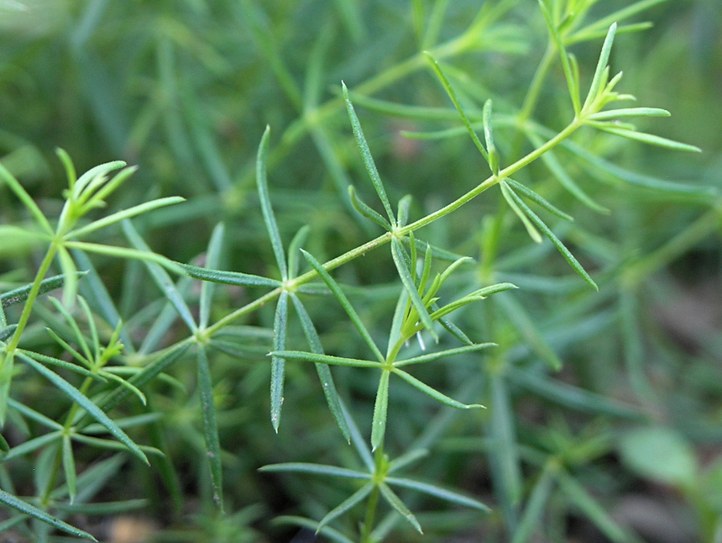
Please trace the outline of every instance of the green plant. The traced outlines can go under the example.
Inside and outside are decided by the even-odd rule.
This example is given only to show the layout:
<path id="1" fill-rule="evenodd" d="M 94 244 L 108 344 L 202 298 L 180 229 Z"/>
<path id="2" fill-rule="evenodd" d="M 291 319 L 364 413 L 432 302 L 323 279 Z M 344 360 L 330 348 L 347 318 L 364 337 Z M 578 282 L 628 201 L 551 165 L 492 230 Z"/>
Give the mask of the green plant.
<path id="1" fill-rule="evenodd" d="M 18 262 L 43 254 L 31 277 L 9 276 L 14 288 L 1 295 L 0 417 L 13 438 L 1 440 L 0 501 L 15 512 L 1 524 L 45 541 L 58 540 L 57 533 L 93 540 L 92 527 L 78 524 L 78 515 L 108 515 L 137 510 L 153 502 L 155 473 L 173 504 L 161 541 L 189 522 L 200 536 L 217 540 L 260 537 L 251 526 L 262 512 L 247 505 L 263 493 L 269 472 L 305 513 L 280 516 L 281 523 L 310 528 L 333 541 L 414 540 L 423 530 L 444 538 L 444 519 L 435 514 L 440 502 L 469 508 L 474 516 L 448 520 L 452 532 L 471 522 L 491 538 L 522 543 L 540 534 L 559 541 L 567 538 L 564 518 L 579 515 L 613 541 L 638 541 L 640 537 L 612 517 L 589 487 L 613 487 L 594 463 L 613 451 L 618 428 L 655 417 L 659 403 L 643 368 L 635 305 L 640 284 L 679 250 L 719 225 L 719 193 L 710 187 L 674 183 L 640 175 L 612 161 L 622 138 L 672 151 L 699 151 L 696 147 L 638 130 L 629 120 L 669 116 L 664 108 L 608 106 L 635 99 L 618 91 L 622 76 L 609 68 L 614 37 L 648 27 L 628 20 L 660 1 L 640 1 L 600 15 L 594 1 L 539 1 L 539 12 L 525 20 L 521 2 L 484 3 L 469 26 L 444 42 L 440 37 L 450 3 L 413 1 L 410 10 L 416 52 L 361 83 L 334 85 L 333 96 L 321 102 L 334 36 L 324 33 L 311 45 L 303 88 L 273 41 L 262 8 L 250 1 L 222 8 L 243 20 L 296 118 L 274 146 L 267 126 L 251 168 L 232 179 L 202 117 L 203 105 L 197 93 L 174 88 L 176 45 L 188 47 L 209 69 L 226 70 L 222 57 L 192 40 L 159 8 L 162 33 L 154 47 L 163 92 L 138 119 L 128 141 L 139 147 L 150 138 L 144 118 L 163 117 L 175 161 L 194 175 L 201 166 L 212 186 L 179 185 L 188 202 L 135 189 L 144 202 L 91 218 L 135 172 L 123 162 L 105 163 L 78 177 L 66 152 L 59 152 L 68 182 L 62 206 L 42 205 L 0 164 L 0 177 L 25 211 L 0 228 L 0 235 L 14 240 L 1 251 Z M 633 237 L 608 235 L 623 199 L 608 197 L 606 188 L 575 181 L 585 176 L 664 201 L 711 205 L 686 231 L 642 256 L 634 254 Z M 408 120 L 403 138 L 449 148 L 423 187 L 382 181 L 375 144 L 355 108 Z M 632 388 L 626 400 L 603 387 L 578 386 L 556 378 L 585 337 L 590 345 L 609 332 L 618 315 Z M 474 50 L 515 58 L 526 44 L 521 24 L 537 29 L 545 22 L 546 48 L 522 97 L 479 87 L 463 57 Z M 326 212 L 308 193 L 276 191 L 275 171 L 306 145 L 306 135 L 329 173 L 329 185 L 342 204 Z M 458 455 L 469 458 L 472 451 L 486 455 L 489 483 L 450 491 L 444 481 Z M 359 44 L 368 34 L 359 3 L 341 2 L 326 15 Z M 421 106 L 403 105 L 374 93 L 427 70 Z M 171 258 L 151 249 L 154 220 L 170 225 L 184 244 Z M 550 413 L 536 419 L 519 413 L 518 397 L 548 401 Z M 132 499 L 116 487 L 124 469 L 134 474 L 147 500 Z M 569 50 L 600 39 L 602 44 L 592 71 Z M 439 205 L 434 175 L 460 178 L 448 185 L 461 196 Z M 201 501 L 191 521 L 185 515 L 187 486 L 197 486 Z M 704 509 L 705 535 L 711 541 L 720 518 L 713 507 Z M 564 98 L 545 93 L 558 68 L 563 78 Z M 356 188 L 350 179 L 359 161 L 371 186 Z M 575 370 L 589 383 L 598 371 L 592 359 Z M 172 116 L 164 98 L 188 108 L 187 118 Z M 83 35 L 79 30 L 72 53 L 88 61 Z M 321 170 L 300 159 L 294 177 Z M 119 224 L 125 241 L 115 244 L 106 230 Z M 572 217 L 589 212 L 600 216 L 577 227 Z M 302 363 L 313 363 L 320 385 L 311 383 Z M 319 445 L 302 444 L 301 433 L 321 436 Z M 292 462 L 274 446 L 300 449 Z M 188 234 L 199 217 L 208 235 Z M 123 267 L 109 267 L 101 257 L 123 258 Z M 422 477 L 412 467 L 422 458 L 429 466 Z M 598 351 L 611 357 L 615 345 L 607 341 Z M 110 133 L 121 131 L 121 121 L 102 125 Z M 468 158 L 467 136 L 481 158 Z M 259 410 L 270 411 L 270 425 L 257 419 Z M 62 286 L 62 300 L 42 295 Z M 103 489 L 118 500 L 95 500 Z M 329 413 L 316 408 L 321 393 Z M 218 223 L 213 211 L 219 207 L 226 216 Z M 188 3 L 189 14 L 205 11 Z M 256 452 L 244 457 L 247 442 Z"/>

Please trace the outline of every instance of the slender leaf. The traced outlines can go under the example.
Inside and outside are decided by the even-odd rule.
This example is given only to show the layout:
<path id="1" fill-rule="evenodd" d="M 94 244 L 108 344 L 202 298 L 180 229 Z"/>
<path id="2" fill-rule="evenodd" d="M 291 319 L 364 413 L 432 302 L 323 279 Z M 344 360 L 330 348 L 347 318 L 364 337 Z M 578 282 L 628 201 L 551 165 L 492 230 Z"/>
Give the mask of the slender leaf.
<path id="1" fill-rule="evenodd" d="M 387 473 L 392 473 L 401 469 L 429 455 L 429 449 L 417 448 L 408 451 L 400 456 L 389 462 Z M 384 480 L 388 481 L 389 477 Z"/>
<path id="2" fill-rule="evenodd" d="M 394 477 L 388 477 L 384 480 L 387 484 L 410 489 L 438 498 L 451 503 L 480 510 L 486 512 L 492 511 L 488 506 L 477 500 L 456 492 L 445 489 L 433 484 L 426 483 L 411 479 Z"/>
<path id="3" fill-rule="evenodd" d="M 225 229 L 223 223 L 218 223 L 214 229 L 211 236 L 206 254 L 206 266 L 211 269 L 216 269 L 220 262 L 223 240 Z M 210 281 L 204 281 L 201 287 L 201 291 L 199 303 L 199 324 L 201 328 L 205 328 L 209 322 L 214 290 L 214 282 Z"/>
<path id="4" fill-rule="evenodd" d="M 378 486 L 381 493 L 384 498 L 391 506 L 395 510 L 421 534 L 423 534 L 421 527 L 416 518 L 413 514 L 403 502 L 386 484 L 383 483 Z"/>
<path id="5" fill-rule="evenodd" d="M 315 531 L 318 528 L 318 533 L 318 534 L 323 536 L 336 543 L 354 543 L 354 540 L 346 536 L 337 530 L 326 526 L 319 528 L 319 523 L 316 521 L 302 517 L 284 515 L 274 519 L 274 523 L 290 524 Z"/>
<path id="6" fill-rule="evenodd" d="M 363 162 L 371 181 L 388 217 L 390 224 L 395 228 L 396 222 L 391 205 L 376 167 L 371 153 L 360 123 L 350 99 L 346 85 L 342 82 L 342 89 L 344 100 L 356 142 L 362 156 Z"/>
<path id="7" fill-rule="evenodd" d="M 299 269 L 299 259 L 300 249 L 304 244 L 310 231 L 310 227 L 308 225 L 304 225 L 296 234 L 289 245 L 288 254 L 288 259 L 289 277 L 294 278 L 298 275 Z"/>
<path id="8" fill-rule="evenodd" d="M 197 362 L 198 382 L 203 420 L 203 430 L 206 449 L 205 459 L 208 463 L 213 490 L 213 500 L 222 512 L 223 510 L 223 493 L 221 455 L 215 405 L 213 395 L 213 389 L 212 378 L 205 348 L 200 345 L 197 349 Z"/>
<path id="9" fill-rule="evenodd" d="M 586 110 L 598 96 L 602 89 L 605 71 L 608 67 L 608 62 L 617 27 L 617 23 L 615 22 L 610 25 L 602 47 L 595 72 L 586 98 L 582 109 Z"/>
<path id="10" fill-rule="evenodd" d="M 548 503 L 553 486 L 556 468 L 556 463 L 550 460 L 545 466 L 539 479 L 534 486 L 525 509 L 518 526 L 514 533 L 513 538 L 511 543 L 525 543 L 531 540 L 542 524 L 542 515 L 544 508 Z"/>
<path id="11" fill-rule="evenodd" d="M 178 263 L 182 270 L 192 278 L 212 282 L 240 286 L 246 286 L 277 287 L 281 285 L 280 281 L 260 276 L 238 272 L 209 269 L 191 265 Z"/>
<path id="12" fill-rule="evenodd" d="M 367 329 L 343 292 L 338 284 L 318 261 L 309 253 L 302 249 L 300 250 L 309 263 L 319 275 L 329 288 L 349 317 L 359 333 L 377 358 L 382 364 L 385 359 L 376 345 Z"/>
<path id="13" fill-rule="evenodd" d="M 54 234 L 53 229 L 38 206 L 21 185 L 2 163 L 0 163 L 0 181 L 4 182 L 29 211 L 40 228 L 50 235 Z"/>
<path id="14" fill-rule="evenodd" d="M 647 133 L 606 125 L 598 127 L 603 131 L 629 139 L 652 145 L 679 151 L 697 152 L 701 152 L 700 148 L 696 146 L 683 143 L 673 140 Z"/>
<path id="15" fill-rule="evenodd" d="M 348 190 L 349 197 L 354 209 L 364 217 L 372 221 L 386 230 L 391 230 L 391 226 L 388 220 L 387 220 L 362 200 L 358 195 L 353 185 L 349 185 Z"/>
<path id="16" fill-rule="evenodd" d="M 461 409 L 485 408 L 485 406 L 478 404 L 465 404 L 449 397 L 437 390 L 421 381 L 405 371 L 404 370 L 394 369 L 393 373 L 397 375 L 414 387 L 441 403 L 450 407 Z"/>
<path id="17" fill-rule="evenodd" d="M 504 179 L 499 184 L 502 194 L 502 195 L 515 214 L 521 221 L 533 241 L 537 243 L 541 243 L 542 237 L 537 229 L 518 204 L 517 199 L 513 198 L 514 193 Z"/>
<path id="18" fill-rule="evenodd" d="M 535 203 L 547 211 L 564 220 L 573 221 L 573 217 L 565 213 L 549 202 L 536 192 L 522 184 L 512 179 L 508 178 L 504 181 Z"/>
<path id="19" fill-rule="evenodd" d="M 372 451 L 375 451 L 378 447 L 382 445 L 384 438 L 387 420 L 390 370 L 382 370 L 377 390 L 372 421 L 371 444 Z"/>
<path id="20" fill-rule="evenodd" d="M 391 248 L 392 256 L 401 280 L 412 303 L 422 323 L 436 341 L 438 342 L 438 334 L 434 329 L 431 317 L 418 291 L 413 277 L 411 271 L 408 266 L 404 255 L 405 251 L 401 242 L 397 238 L 392 238 L 391 243 Z"/>
<path id="21" fill-rule="evenodd" d="M 11 305 L 22 302 L 26 300 L 32 288 L 32 284 L 28 284 L 4 293 L 0 294 L 0 299 L 3 309 Z M 63 286 L 65 282 L 65 275 L 61 274 L 47 278 L 41 281 L 40 287 L 38 293 L 39 296 Z M 87 272 L 75 272 L 76 278 L 80 278 L 86 275 Z"/>
<path id="22" fill-rule="evenodd" d="M 350 442 L 350 431 L 342 410 L 341 400 L 336 389 L 330 369 L 328 365 L 323 363 L 318 363 L 315 365 L 328 406 L 347 442 Z M 292 293 L 291 298 L 300 321 L 307 341 L 312 351 L 317 354 L 323 354 L 323 349 L 320 339 L 311 319 L 302 303 L 298 297 Z"/>
<path id="23" fill-rule="evenodd" d="M 271 354 L 271 381 L 270 390 L 271 420 L 274 430 L 278 433 L 280 421 L 282 405 L 284 400 L 283 395 L 285 367 L 285 361 L 284 357 L 277 354 Z M 283 290 L 278 299 L 275 314 L 273 331 L 274 335 L 273 342 L 274 352 L 277 353 L 285 349 L 287 325 L 288 313 L 288 292 Z"/>
<path id="24" fill-rule="evenodd" d="M 485 103 L 483 110 L 483 124 L 486 146 L 488 153 L 488 162 L 493 175 L 497 177 L 499 170 L 499 155 L 495 144 L 491 122 L 492 110 L 492 102 L 489 98 Z"/>
<path id="25" fill-rule="evenodd" d="M 76 496 L 77 486 L 77 477 L 73 453 L 71 440 L 68 435 L 64 435 L 62 439 L 62 460 L 66 483 L 68 490 L 69 499 L 71 504 L 74 502 Z"/>
<path id="26" fill-rule="evenodd" d="M 327 513 L 319 522 L 316 532 L 317 533 L 321 532 L 322 528 L 333 520 L 346 512 L 366 498 L 370 494 L 374 487 L 373 483 L 367 483 L 360 488 L 336 507 Z"/>
<path id="27" fill-rule="evenodd" d="M 497 346 L 495 343 L 483 343 L 481 344 L 474 344 L 421 355 L 406 359 L 399 360 L 394 363 L 394 367 L 402 367 L 408 365 L 425 363 L 435 361 L 439 359 L 467 353 L 474 352 L 484 349 Z"/>
<path id="28" fill-rule="evenodd" d="M 19 358 L 29 365 L 65 394 L 82 408 L 94 419 L 108 430 L 108 432 L 124 445 L 136 456 L 148 465 L 149 463 L 147 457 L 138 446 L 127 435 L 124 431 L 97 406 L 77 389 L 64 379 L 44 366 L 23 353 L 18 353 Z"/>
<path id="29" fill-rule="evenodd" d="M 305 473 L 315 475 L 321 475 L 333 477 L 346 478 L 361 480 L 370 480 L 372 476 L 368 473 L 330 465 L 298 462 L 290 462 L 288 463 L 272 464 L 260 467 L 258 471 L 267 472 L 284 472 Z"/>
<path id="30" fill-rule="evenodd" d="M 34 506 L 0 489 L 0 503 L 12 508 L 22 513 L 38 520 L 73 536 L 94 541 L 98 540 L 90 534 L 82 530 L 78 529 Z"/>
<path id="31" fill-rule="evenodd" d="M 283 246 L 278 227 L 272 208 L 269 194 L 266 168 L 268 145 L 270 134 L 270 127 L 267 126 L 262 137 L 258 150 L 256 165 L 256 176 L 257 186 L 263 217 L 270 240 L 276 261 L 283 280 L 288 280 L 288 271 Z"/>
<path id="32" fill-rule="evenodd" d="M 647 107 L 635 107 L 633 108 L 624 108 L 601 111 L 593 114 L 588 117 L 588 119 L 597 121 L 614 120 L 621 118 L 634 117 L 667 117 L 672 116 L 670 112 L 664 109 Z"/>

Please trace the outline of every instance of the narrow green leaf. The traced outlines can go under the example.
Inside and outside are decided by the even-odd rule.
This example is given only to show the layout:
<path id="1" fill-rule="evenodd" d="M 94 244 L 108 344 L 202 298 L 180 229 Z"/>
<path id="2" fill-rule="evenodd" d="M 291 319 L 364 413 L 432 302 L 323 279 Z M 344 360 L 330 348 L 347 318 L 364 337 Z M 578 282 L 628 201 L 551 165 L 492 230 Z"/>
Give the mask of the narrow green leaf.
<path id="1" fill-rule="evenodd" d="M 423 534 L 421 527 L 416 518 L 413 514 L 398 496 L 385 484 L 381 483 L 378 487 L 382 495 L 387 502 L 394 509 L 421 534 Z"/>
<path id="2" fill-rule="evenodd" d="M 614 22 L 610 26 L 604 41 L 590 88 L 584 103 L 581 109 L 585 110 L 595 101 L 602 89 L 605 71 L 608 67 L 608 62 L 618 23 Z"/>
<path id="3" fill-rule="evenodd" d="M 55 366 L 82 376 L 103 382 L 107 382 L 106 378 L 83 367 L 76 364 L 36 352 L 23 350 L 18 351 L 44 364 Z M 48 329 L 47 330 L 51 336 L 58 339 L 61 346 L 68 345 L 66 349 L 77 359 L 82 360 L 83 356 L 73 349 L 64 341 L 60 338 L 52 330 Z"/>
<path id="4" fill-rule="evenodd" d="M 347 442 L 350 443 L 350 431 L 348 425 L 344 416 L 340 398 L 336 389 L 330 369 L 327 364 L 317 363 L 315 366 L 329 408 Z M 291 298 L 296 312 L 300 319 L 303 331 L 310 348 L 315 354 L 324 354 L 322 345 L 317 332 L 309 315 L 298 296 L 292 293 Z"/>
<path id="5" fill-rule="evenodd" d="M 386 230 L 391 230 L 391 225 L 386 219 L 367 204 L 359 197 L 353 185 L 348 185 L 348 193 L 352 204 L 355 210 L 364 217 L 372 221 Z"/>
<path id="6" fill-rule="evenodd" d="M 388 463 L 388 468 L 387 473 L 392 473 L 398 471 L 411 464 L 416 462 L 429 455 L 428 449 L 418 448 L 410 450 L 398 457 Z M 388 481 L 389 477 L 384 480 Z"/>
<path id="7" fill-rule="evenodd" d="M 347 478 L 361 480 L 370 480 L 372 476 L 368 473 L 330 465 L 299 462 L 290 462 L 288 463 L 282 463 L 266 465 L 259 468 L 258 471 L 265 472 L 284 472 L 305 473 L 315 475 L 319 475 L 342 478 Z"/>
<path id="8" fill-rule="evenodd" d="M 617 120 L 615 119 L 630 117 L 668 117 L 672 114 L 667 110 L 658 108 L 644 107 L 637 107 L 633 108 L 624 108 L 602 111 L 589 115 L 587 119 L 598 121 Z"/>
<path id="9" fill-rule="evenodd" d="M 108 256 L 158 264 L 167 270 L 179 275 L 185 275 L 183 265 L 175 262 L 162 255 L 153 252 L 140 250 L 131 249 L 123 247 L 106 245 L 79 241 L 69 241 L 65 243 L 65 247 L 69 249 L 74 249 Z"/>
<path id="10" fill-rule="evenodd" d="M 556 470 L 556 463 L 550 459 L 546 464 L 541 474 L 532 491 L 521 519 L 515 531 L 511 543 L 525 543 L 531 540 L 542 524 L 542 515 L 544 508 L 548 503 L 553 486 L 554 478 Z"/>
<path id="11" fill-rule="evenodd" d="M 62 435 L 65 429 L 61 428 L 55 431 L 50 432 L 24 442 L 10 449 L 4 459 L 4 461 L 8 462 L 16 458 L 31 454 L 52 444 L 62 438 Z"/>
<path id="12" fill-rule="evenodd" d="M 433 326 L 433 322 L 425 305 L 418 291 L 411 271 L 407 265 L 405 255 L 404 257 L 405 250 L 400 240 L 396 238 L 392 238 L 391 243 L 391 248 L 392 256 L 401 280 L 422 324 L 427 329 L 434 339 L 438 342 L 438 335 Z"/>
<path id="13" fill-rule="evenodd" d="M 391 205 L 380 177 L 379 175 L 359 120 L 349 97 L 348 89 L 344 83 L 342 83 L 342 89 L 344 100 L 356 142 L 362 156 L 363 162 L 372 183 L 388 217 L 390 223 L 394 228 L 396 225 L 395 219 Z"/>
<path id="14" fill-rule="evenodd" d="M 211 269 L 216 269 L 219 265 L 221 257 L 223 240 L 225 229 L 223 223 L 218 223 L 214 229 L 211 235 L 206 254 L 206 266 Z M 214 282 L 210 281 L 204 281 L 201 287 L 199 306 L 199 324 L 201 328 L 205 328 L 209 322 L 214 290 Z"/>
<path id="15" fill-rule="evenodd" d="M 191 277 L 199 280 L 238 286 L 252 286 L 271 287 L 275 288 L 281 286 L 281 282 L 270 278 L 238 272 L 211 269 L 185 264 L 177 263 L 186 274 Z"/>
<path id="16" fill-rule="evenodd" d="M 314 531 L 318 528 L 318 522 L 314 520 L 302 517 L 289 515 L 283 515 L 273 519 L 273 523 L 284 524 L 289 524 Z M 323 536 L 334 543 L 353 543 L 356 541 L 348 537 L 339 531 L 327 526 L 324 526 L 318 530 L 318 534 Z"/>
<path id="17" fill-rule="evenodd" d="M 148 465 L 149 463 L 147 457 L 142 451 L 116 423 L 106 415 L 103 411 L 71 384 L 57 374 L 51 371 L 44 366 L 23 353 L 19 352 L 18 357 L 47 379 L 60 390 L 87 412 L 90 416 L 107 429 L 109 433 L 124 445 L 136 456 Z"/>
<path id="18" fill-rule="evenodd" d="M 62 460 L 66 483 L 68 490 L 69 501 L 72 504 L 75 500 L 77 488 L 77 477 L 73 453 L 71 440 L 69 435 L 64 435 L 62 441 Z"/>
<path id="19" fill-rule="evenodd" d="M 405 371 L 400 369 L 394 368 L 393 373 L 397 375 L 414 387 L 441 403 L 450 407 L 463 410 L 477 408 L 485 408 L 485 406 L 478 404 L 465 404 L 449 397 L 437 390 L 421 381 Z"/>
<path id="20" fill-rule="evenodd" d="M 0 503 L 1 503 L 22 513 L 38 520 L 73 536 L 94 541 L 98 540 L 90 534 L 82 530 L 78 529 L 34 506 L 0 489 Z"/>
<path id="21" fill-rule="evenodd" d="M 398 220 L 397 221 L 399 227 L 403 227 L 407 225 L 409 214 L 410 206 L 412 202 L 412 196 L 408 194 L 400 199 L 398 204 L 397 213 Z"/>
<path id="22" fill-rule="evenodd" d="M 502 195 L 514 213 L 519 218 L 533 241 L 541 244 L 542 238 L 539 232 L 530 219 L 526 215 L 518 204 L 517 199 L 514 198 L 514 193 L 504 179 L 499 184 L 502 194 Z"/>
<path id="23" fill-rule="evenodd" d="M 154 263 L 145 261 L 145 264 L 151 276 L 158 287 L 176 310 L 178 314 L 192 332 L 195 332 L 198 328 L 191 311 L 182 295 L 166 271 L 158 265 Z M 150 249 L 133 225 L 130 221 L 123 221 L 123 230 L 126 237 L 134 248 L 144 251 L 150 252 Z"/>
<path id="24" fill-rule="evenodd" d="M 2 163 L 0 163 L 0 181 L 4 181 L 5 183 L 28 210 L 31 214 L 38 225 L 44 232 L 51 236 L 55 234 L 52 227 L 38 206 L 21 185 Z"/>
<path id="25" fill-rule="evenodd" d="M 458 505 L 468 507 L 486 512 L 491 512 L 490 508 L 483 503 L 475 499 L 453 491 L 445 489 L 436 485 L 405 478 L 391 477 L 386 477 L 385 482 L 390 485 L 411 489 Z"/>
<path id="26" fill-rule="evenodd" d="M 221 452 L 213 393 L 212 377 L 205 348 L 198 346 L 197 351 L 197 365 L 198 383 L 203 421 L 203 431 L 206 449 L 206 460 L 210 471 L 213 494 L 213 500 L 220 510 L 223 511 L 223 494 Z"/>
<path id="27" fill-rule="evenodd" d="M 269 194 L 266 168 L 268 145 L 270 134 L 270 127 L 267 126 L 262 137 L 258 150 L 256 165 L 256 176 L 257 186 L 263 217 L 270 240 L 276 261 L 283 280 L 288 280 L 288 273 L 283 246 L 278 227 L 272 208 Z"/>
<path id="28" fill-rule="evenodd" d="M 484 349 L 496 346 L 496 343 L 483 343 L 481 344 L 476 344 L 425 354 L 407 359 L 399 360 L 394 363 L 394 367 L 401 367 L 409 365 L 425 363 L 435 361 L 439 359 L 467 353 L 474 352 Z"/>
<path id="29" fill-rule="evenodd" d="M 282 406 L 284 399 L 283 395 L 285 366 L 285 358 L 276 354 L 271 354 L 271 361 L 270 407 L 271 417 L 271 421 L 274 429 L 278 434 L 280 423 Z M 288 292 L 284 290 L 279 296 L 275 312 L 273 332 L 273 348 L 276 353 L 285 349 L 287 327 L 288 311 Z"/>
<path id="30" fill-rule="evenodd" d="M 483 124 L 486 146 L 488 153 L 488 161 L 491 171 L 494 176 L 497 176 L 500 168 L 498 152 L 494 141 L 493 130 L 491 122 L 492 110 L 492 100 L 488 99 L 485 103 L 483 110 Z"/>
<path id="31" fill-rule="evenodd" d="M 328 523 L 343 514 L 362 501 L 370 494 L 374 487 L 372 483 L 367 483 L 360 488 L 336 507 L 330 511 L 320 520 L 316 530 L 317 535 Z"/>
<path id="32" fill-rule="evenodd" d="M 319 275 L 345 311 L 360 334 L 378 360 L 383 363 L 385 359 L 376 345 L 367 329 L 343 292 L 338 284 L 318 261 L 309 253 L 301 248 L 302 253 L 312 267 Z"/>
<path id="33" fill-rule="evenodd" d="M 14 304 L 22 302 L 26 300 L 32 288 L 32 284 L 28 284 L 4 293 L 0 294 L 0 302 L 4 308 Z M 44 279 L 41 283 L 38 295 L 39 296 L 63 286 L 65 282 L 65 275 L 61 274 Z M 82 278 L 87 272 L 76 272 L 76 278 Z"/>
<path id="34" fill-rule="evenodd" d="M 595 290 L 598 290 L 598 287 L 594 281 L 573 255 L 551 230 L 521 199 L 521 198 L 512 191 L 510 191 L 511 197 L 529 218 L 544 234 L 552 243 L 576 273 Z"/>
<path id="35" fill-rule="evenodd" d="M 384 438 L 387 420 L 390 370 L 382 370 L 376 395 L 372 422 L 371 443 L 372 451 L 375 451 L 378 447 L 382 445 Z"/>
<path id="36" fill-rule="evenodd" d="M 506 182 L 523 195 L 547 211 L 560 218 L 567 221 L 574 221 L 573 217 L 559 209 L 533 190 L 520 183 L 507 177 Z"/>
<path id="37" fill-rule="evenodd" d="M 0 461 L 2 461 L 7 455 L 10 449 L 9 445 L 2 434 L 0 434 Z"/>
<path id="38" fill-rule="evenodd" d="M 288 252 L 288 258 L 289 278 L 295 278 L 299 272 L 299 259 L 300 249 L 304 244 L 310 231 L 310 226 L 306 225 L 299 229 L 289 245 Z"/>
<path id="39" fill-rule="evenodd" d="M 77 173 L 74 165 L 70 156 L 64 149 L 60 148 L 56 148 L 56 154 L 60 161 L 63 166 L 68 182 L 68 186 L 71 192 L 73 191 L 75 183 L 77 180 Z"/>
<path id="40" fill-rule="evenodd" d="M 563 470 L 558 471 L 558 483 L 563 492 L 567 495 L 569 502 L 587 518 L 600 529 L 602 533 L 614 543 L 641 543 L 640 539 L 634 536 L 619 525 L 609 514 L 607 510 L 592 497 L 586 489 L 582 486 L 572 477 Z"/>
<path id="41" fill-rule="evenodd" d="M 490 163 L 490 158 L 488 153 L 482 144 L 473 128 L 470 120 L 457 97 L 455 92 L 449 81 L 446 77 L 436 59 L 429 52 L 424 52 L 424 54 L 430 62 L 431 66 L 441 83 L 457 111 L 465 127 L 475 146 L 487 163 Z"/>
<path id="42" fill-rule="evenodd" d="M 114 170 L 118 170 L 125 167 L 127 163 L 121 160 L 117 160 L 98 165 L 84 172 L 77 180 L 74 185 L 73 199 L 81 202 L 87 199 L 95 189 L 107 182 L 107 175 Z"/>
<path id="43" fill-rule="evenodd" d="M 697 152 L 703 151 L 699 147 L 679 142 L 659 136 L 638 131 L 621 128 L 617 128 L 613 126 L 600 126 L 599 128 L 603 131 L 629 139 L 656 146 L 680 151 Z"/>
<path id="44" fill-rule="evenodd" d="M 300 351 L 274 351 L 268 354 L 272 356 L 281 357 L 288 360 L 295 360 L 311 362 L 318 364 L 323 364 L 354 367 L 381 368 L 381 364 L 377 362 L 368 360 L 348 358 L 310 352 Z"/>
<path id="45" fill-rule="evenodd" d="M 180 203 L 186 200 L 181 197 L 175 196 L 152 200 L 115 213 L 113 213 L 79 228 L 73 230 L 66 235 L 66 239 L 77 239 L 96 231 L 130 218 L 146 213 L 159 208 Z"/>

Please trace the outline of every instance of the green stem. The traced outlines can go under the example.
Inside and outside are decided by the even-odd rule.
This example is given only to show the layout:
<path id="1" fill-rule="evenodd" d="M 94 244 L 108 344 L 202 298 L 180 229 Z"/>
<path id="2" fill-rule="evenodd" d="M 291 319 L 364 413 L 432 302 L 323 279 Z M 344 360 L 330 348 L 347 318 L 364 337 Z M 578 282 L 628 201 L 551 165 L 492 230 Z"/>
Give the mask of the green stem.
<path id="1" fill-rule="evenodd" d="M 382 481 L 377 481 L 368 499 L 361 536 L 360 543 L 373 543 L 371 536 L 374 525 L 376 513 L 378 505 L 380 493 L 379 484 Z M 381 480 L 385 475 L 386 466 L 383 450 L 383 443 L 377 447 L 374 456 L 375 463 L 374 474 L 375 478 L 380 476 Z"/>

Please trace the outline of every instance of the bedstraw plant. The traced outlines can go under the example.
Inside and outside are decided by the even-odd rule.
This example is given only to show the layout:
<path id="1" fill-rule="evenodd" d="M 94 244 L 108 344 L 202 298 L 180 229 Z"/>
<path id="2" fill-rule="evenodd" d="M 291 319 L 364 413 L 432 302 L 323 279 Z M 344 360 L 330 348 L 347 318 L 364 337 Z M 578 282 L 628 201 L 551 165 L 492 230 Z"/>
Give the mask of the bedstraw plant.
<path id="1" fill-rule="evenodd" d="M 646 131 L 650 118 L 670 116 L 666 109 L 637 105 L 612 57 L 618 36 L 648 29 L 635 18 L 661 1 L 630 2 L 618 9 L 593 0 L 483 1 L 466 28 L 449 38 L 443 23 L 473 7 L 415 0 L 406 5 L 414 53 L 361 81 L 352 65 L 330 66 L 333 31 L 311 39 L 302 86 L 269 30 L 265 5 L 248 1 L 223 8 L 229 17 L 239 17 L 296 119 L 284 126 L 271 119 L 260 137 L 253 165 L 232 178 L 205 124 L 197 91 L 168 87 L 163 98 L 187 106 L 186 134 L 162 105 L 139 116 L 130 136 L 151 133 L 144 124 L 162 116 L 175 154 L 192 148 L 211 187 L 181 187 L 186 197 L 159 197 L 160 189 L 143 191 L 143 203 L 131 203 L 134 168 L 121 161 L 106 162 L 78 176 L 68 152 L 57 151 L 66 179 L 61 204 L 49 203 L 0 162 L 3 194 L 19 206 L 0 227 L 4 258 L 0 316 L 0 502 L 5 506 L 0 528 L 38 541 L 96 540 L 102 537 L 95 521 L 146 508 L 158 518 L 157 540 L 261 541 L 269 512 L 288 534 L 303 528 L 335 543 L 440 540 L 467 532 L 470 541 L 567 540 L 573 517 L 615 542 L 639 542 L 639 534 L 609 513 L 603 502 L 614 486 L 596 462 L 614 452 L 620 428 L 646 425 L 657 416 L 658 400 L 643 367 L 634 307 L 639 285 L 683 243 L 691 244 L 719 223 L 719 194 L 711 187 L 667 181 L 637 173 L 616 162 L 621 152 L 647 144 L 673 153 L 700 149 Z M 612 236 L 617 213 L 610 191 L 716 210 L 695 239 L 673 239 L 647 255 L 639 255 Z M 417 153 L 437 147 L 454 151 L 432 157 L 464 165 L 434 168 L 431 182 L 418 187 L 410 177 L 384 174 L 395 168 L 365 121 L 380 115 L 404 120 L 397 133 L 421 168 L 429 167 Z M 193 48 L 211 71 L 226 72 L 225 62 L 212 47 L 175 29 L 154 46 L 161 83 L 173 82 L 177 47 Z M 607 372 L 582 367 L 617 355 L 612 339 L 599 348 L 599 336 L 616 337 L 618 323 L 630 389 L 623 394 L 576 382 Z M 347 39 L 361 46 L 373 31 L 361 2 L 337 2 L 319 9 Z M 329 186 L 318 195 L 283 190 L 284 160 L 298 152 L 320 157 L 293 175 L 328 171 Z M 488 77 L 511 63 L 537 63 L 525 94 L 510 92 Z M 701 511 L 699 535 L 710 542 L 721 527 L 719 513 L 692 489 L 693 474 L 677 480 Z M 645 474 L 635 455 L 660 435 L 634 434 L 625 438 L 620 450 L 632 473 L 653 479 L 668 472 Z M 200 248 L 198 231 L 181 253 L 151 235 L 155 224 L 171 225 L 180 243 L 197 220 L 209 237 Z M 400 104 L 383 92 L 406 80 L 423 82 L 419 105 Z M 83 33 L 110 8 L 97 2 L 92 13 L 79 10 Z M 536 31 L 545 44 L 540 57 L 529 46 Z M 585 341 L 600 354 L 578 362 Z M 162 7 L 152 7 L 161 22 L 175 24 Z M 82 33 L 73 53 L 83 58 Z M 195 177 L 199 166 L 179 161 Z M 574 359 L 575 380 L 563 362 Z M 328 191 L 338 202 L 327 212 Z M 189 12 L 210 16 L 198 5 Z"/>

